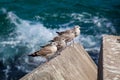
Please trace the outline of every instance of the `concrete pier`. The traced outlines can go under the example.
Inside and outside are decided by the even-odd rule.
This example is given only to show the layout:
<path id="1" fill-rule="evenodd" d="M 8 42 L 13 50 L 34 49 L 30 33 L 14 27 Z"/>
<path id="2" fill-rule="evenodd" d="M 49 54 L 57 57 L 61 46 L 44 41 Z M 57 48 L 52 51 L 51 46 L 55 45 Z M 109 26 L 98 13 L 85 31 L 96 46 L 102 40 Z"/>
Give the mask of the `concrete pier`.
<path id="1" fill-rule="evenodd" d="M 46 63 L 40 66 L 31 72 L 26 75 L 22 78 L 19 80 L 97 80 L 97 69 L 96 65 L 88 54 L 80 44 L 74 44 L 74 47 L 72 46 L 67 47 L 66 49 L 62 51 L 61 55 L 58 56 L 54 58 L 46 64 Z"/>
<path id="2" fill-rule="evenodd" d="M 98 72 L 98 80 L 120 80 L 120 36 L 105 35 L 103 38 L 101 49 L 99 61 Z"/>

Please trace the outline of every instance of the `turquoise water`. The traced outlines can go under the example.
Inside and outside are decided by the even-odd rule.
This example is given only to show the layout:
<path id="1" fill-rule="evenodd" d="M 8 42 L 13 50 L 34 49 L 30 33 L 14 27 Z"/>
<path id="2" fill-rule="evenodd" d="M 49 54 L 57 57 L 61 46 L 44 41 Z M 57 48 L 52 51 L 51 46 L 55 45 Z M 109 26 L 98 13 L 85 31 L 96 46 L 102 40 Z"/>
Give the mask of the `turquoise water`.
<path id="1" fill-rule="evenodd" d="M 0 80 L 17 80 L 32 70 L 43 62 L 45 61 L 45 59 L 40 57 L 32 58 L 27 57 L 28 54 L 40 49 L 40 45 L 44 45 L 45 44 L 55 36 L 58 35 L 54 32 L 65 30 L 71 28 L 75 25 L 80 25 L 81 27 L 81 36 L 77 37 L 75 41 L 81 43 L 89 53 L 93 59 L 96 63 L 97 65 L 99 51 L 100 47 L 101 41 L 102 36 L 106 34 L 119 35 L 120 35 L 120 1 L 118 0 L 66 0 L 37 0 L 0 0 Z"/>

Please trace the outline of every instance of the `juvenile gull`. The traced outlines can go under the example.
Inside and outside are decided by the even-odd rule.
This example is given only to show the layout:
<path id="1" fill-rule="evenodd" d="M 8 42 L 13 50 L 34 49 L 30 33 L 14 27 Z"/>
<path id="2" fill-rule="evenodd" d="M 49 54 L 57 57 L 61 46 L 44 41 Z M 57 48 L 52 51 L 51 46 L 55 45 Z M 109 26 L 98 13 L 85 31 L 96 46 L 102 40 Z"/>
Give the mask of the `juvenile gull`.
<path id="1" fill-rule="evenodd" d="M 59 41 L 63 39 L 64 39 L 64 37 L 58 36 L 57 36 L 53 38 L 53 40 L 48 41 L 50 42 L 54 42 Z"/>
<path id="2" fill-rule="evenodd" d="M 49 60 L 49 56 L 50 57 L 56 53 L 57 51 L 57 43 L 55 42 L 51 42 L 51 44 L 47 45 L 40 50 L 33 53 L 34 54 L 27 55 L 30 56 L 34 57 L 37 56 L 42 56 L 46 58 L 48 60 Z"/>
<path id="3" fill-rule="evenodd" d="M 64 48 L 65 50 L 66 44 L 65 39 L 63 38 L 60 40 L 55 42 L 57 42 L 57 47 L 58 51 L 57 51 L 60 55 L 60 53 Z"/>
<path id="4" fill-rule="evenodd" d="M 74 28 L 60 32 L 56 32 L 58 35 L 69 34 L 72 32 L 75 32 L 75 35 L 76 37 L 80 35 L 80 26 L 78 25 L 77 24 Z"/>
<path id="5" fill-rule="evenodd" d="M 68 30 L 60 32 L 56 32 L 60 37 L 64 38 L 66 42 L 69 42 L 73 40 L 74 37 L 75 39 L 75 31 L 73 29 L 69 29 L 71 30 Z M 55 39 L 55 38 L 54 37 L 54 39 Z"/>
<path id="6" fill-rule="evenodd" d="M 75 32 L 72 31 L 72 32 L 60 35 L 62 37 L 65 39 L 66 43 L 71 42 L 75 37 Z"/>
<path id="7" fill-rule="evenodd" d="M 75 37 L 79 36 L 80 34 L 80 27 L 81 26 L 77 25 L 73 28 L 73 30 L 75 33 Z"/>
<path id="8" fill-rule="evenodd" d="M 74 42 L 74 38 L 80 35 L 80 26 L 76 25 L 75 27 L 69 30 L 64 31 L 60 32 L 56 32 L 59 36 L 64 37 L 66 40 L 66 42 L 71 42 L 73 39 L 73 44 Z"/>
<path id="9" fill-rule="evenodd" d="M 66 39 L 65 38 L 60 36 L 57 36 L 53 38 L 54 39 L 49 42 L 56 42 L 57 44 L 57 49 L 58 51 L 56 52 L 61 52 L 66 46 L 66 41 L 65 43 Z"/>

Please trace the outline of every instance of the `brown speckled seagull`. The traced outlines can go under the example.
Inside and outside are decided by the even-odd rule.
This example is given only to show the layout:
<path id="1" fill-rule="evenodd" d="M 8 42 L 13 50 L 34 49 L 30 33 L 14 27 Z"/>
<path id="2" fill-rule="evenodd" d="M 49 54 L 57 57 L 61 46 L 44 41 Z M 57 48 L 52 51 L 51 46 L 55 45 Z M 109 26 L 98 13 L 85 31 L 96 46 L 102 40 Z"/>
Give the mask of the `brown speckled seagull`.
<path id="1" fill-rule="evenodd" d="M 80 35 L 80 26 L 77 25 L 72 29 L 60 32 L 56 32 L 59 36 L 64 37 L 66 39 L 66 43 L 73 41 L 74 44 L 74 38 Z"/>
<path id="2" fill-rule="evenodd" d="M 66 41 L 65 43 L 66 39 L 65 38 L 60 36 L 57 36 L 53 38 L 54 39 L 49 42 L 56 42 L 57 43 L 57 47 L 58 51 L 56 52 L 61 52 L 66 46 Z"/>
<path id="3" fill-rule="evenodd" d="M 32 54 L 28 55 L 29 56 L 36 57 L 37 56 L 41 56 L 46 57 L 47 61 L 49 58 L 50 57 L 56 53 L 57 51 L 57 43 L 55 42 L 51 42 L 51 44 L 44 46 L 41 50 L 37 51 Z"/>
<path id="4" fill-rule="evenodd" d="M 77 25 L 73 28 L 73 30 L 75 33 L 75 37 L 79 36 L 80 34 L 80 27 L 81 26 Z"/>

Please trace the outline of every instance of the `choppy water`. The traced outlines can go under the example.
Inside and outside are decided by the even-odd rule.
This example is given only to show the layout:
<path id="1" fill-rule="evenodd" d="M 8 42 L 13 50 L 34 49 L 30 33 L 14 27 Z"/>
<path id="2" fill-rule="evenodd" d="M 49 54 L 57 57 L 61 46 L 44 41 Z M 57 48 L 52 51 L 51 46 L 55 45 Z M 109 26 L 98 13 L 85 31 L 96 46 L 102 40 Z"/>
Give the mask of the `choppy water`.
<path id="1" fill-rule="evenodd" d="M 45 44 L 55 36 L 58 35 L 54 32 L 65 30 L 70 28 L 74 26 L 75 25 L 80 25 L 82 29 L 81 30 L 81 34 L 76 40 L 76 42 L 80 42 L 85 48 L 89 53 L 95 62 L 97 63 L 98 59 L 98 55 L 100 47 L 101 41 L 102 36 L 106 34 L 119 35 L 120 35 L 120 1 L 118 0 L 106 0 L 108 1 L 102 0 L 51 0 L 21 0 L 0 0 L 0 80 L 17 80 L 32 70 L 43 62 L 45 61 L 45 59 L 40 57 L 34 58 L 30 58 L 26 55 L 40 49 L 40 45 L 44 45 Z"/>

